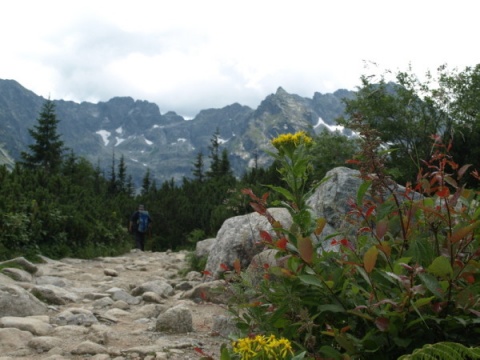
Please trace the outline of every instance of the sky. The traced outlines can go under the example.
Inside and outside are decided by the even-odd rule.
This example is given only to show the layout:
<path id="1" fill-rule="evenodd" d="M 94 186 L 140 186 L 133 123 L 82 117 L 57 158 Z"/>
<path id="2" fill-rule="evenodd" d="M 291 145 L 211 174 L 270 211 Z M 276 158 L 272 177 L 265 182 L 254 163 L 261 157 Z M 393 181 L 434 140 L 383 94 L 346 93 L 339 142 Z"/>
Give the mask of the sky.
<path id="1" fill-rule="evenodd" d="M 356 90 L 361 76 L 386 70 L 401 71 L 411 68 L 420 75 L 443 64 L 460 69 L 480 63 L 480 48 L 478 44 L 480 3 L 476 0 L 401 0 L 241 0 L 114 0 L 68 0 L 17 0 L 2 2 L 0 28 L 0 79 L 13 79 L 28 89 L 46 98 L 93 102 L 106 101 L 119 95 L 156 103 L 162 114 L 171 111 L 190 119 L 203 109 L 221 108 L 235 102 L 255 108 L 280 86 L 290 93 L 312 98 L 315 92 L 328 93 L 341 89 Z"/>

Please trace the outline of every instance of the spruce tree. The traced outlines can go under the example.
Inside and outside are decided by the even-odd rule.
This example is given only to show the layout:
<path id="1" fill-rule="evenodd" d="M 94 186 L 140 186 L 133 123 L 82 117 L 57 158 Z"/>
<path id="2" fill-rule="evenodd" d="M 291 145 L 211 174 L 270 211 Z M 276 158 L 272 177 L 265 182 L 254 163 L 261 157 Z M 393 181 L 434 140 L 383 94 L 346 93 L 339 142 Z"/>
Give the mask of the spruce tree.
<path id="1" fill-rule="evenodd" d="M 192 172 L 195 180 L 199 182 L 203 182 L 205 178 L 204 167 L 203 153 L 199 152 L 196 157 L 196 159 L 193 165 L 194 167 Z"/>
<path id="2" fill-rule="evenodd" d="M 62 162 L 62 155 L 64 151 L 64 143 L 60 138 L 60 134 L 57 133 L 57 126 L 59 122 L 55 112 L 55 105 L 52 100 L 48 99 L 44 104 L 37 120 L 37 125 L 34 125 L 33 129 L 29 129 L 30 134 L 34 140 L 33 144 L 29 145 L 30 152 L 21 152 L 24 165 L 31 168 L 42 168 L 49 172 L 57 171 Z"/>

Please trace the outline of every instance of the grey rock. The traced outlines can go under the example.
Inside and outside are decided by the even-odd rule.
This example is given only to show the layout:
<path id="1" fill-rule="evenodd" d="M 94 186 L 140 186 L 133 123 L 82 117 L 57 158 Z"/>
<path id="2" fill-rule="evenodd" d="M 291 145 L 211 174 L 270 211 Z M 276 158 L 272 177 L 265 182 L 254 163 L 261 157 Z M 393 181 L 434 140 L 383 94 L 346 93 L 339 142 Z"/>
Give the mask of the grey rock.
<path id="1" fill-rule="evenodd" d="M 12 285 L 5 284 L 0 286 L 0 316 L 20 316 L 41 315 L 47 313 L 47 306 L 28 292 L 20 287 L 12 284 Z"/>
<path id="2" fill-rule="evenodd" d="M 228 219 L 224 222 L 217 235 L 214 245 L 211 250 L 206 265 L 206 270 L 210 273 L 214 279 L 219 277 L 220 273 L 224 271 L 221 266 L 223 264 L 229 268 L 233 268 L 234 262 L 238 259 L 243 270 L 249 265 L 254 256 L 265 249 L 260 236 L 260 230 L 268 231 L 274 237 L 275 235 L 271 225 L 265 217 L 255 213 L 251 213 L 246 215 L 238 216 Z M 287 209 L 283 208 L 269 208 L 269 213 L 287 229 L 292 225 L 292 219 Z"/>
<path id="3" fill-rule="evenodd" d="M 52 285 L 63 288 L 72 286 L 72 282 L 64 278 L 56 276 L 52 276 L 44 275 L 46 276 L 42 276 L 36 277 L 35 282 L 38 285 Z"/>
<path id="4" fill-rule="evenodd" d="M 6 354 L 12 351 L 22 348 L 27 347 L 28 343 L 33 337 L 32 333 L 28 331 L 24 331 L 16 328 L 0 328 L 0 354 Z"/>
<path id="5" fill-rule="evenodd" d="M 56 347 L 60 347 L 62 345 L 63 341 L 63 340 L 57 337 L 47 336 L 40 336 L 32 339 L 28 342 L 28 346 L 32 348 L 38 353 L 46 352 Z"/>
<path id="6" fill-rule="evenodd" d="M 63 288 L 53 285 L 37 285 L 31 289 L 31 293 L 38 298 L 43 301 L 49 304 L 60 305 L 64 305 L 71 302 L 75 302 L 79 300 L 79 296 L 76 294 Z"/>
<path id="7" fill-rule="evenodd" d="M 85 341 L 81 343 L 80 343 L 76 348 L 72 350 L 72 353 L 76 355 L 94 355 L 98 354 L 107 353 L 107 349 L 103 346 L 94 342 L 90 341 Z"/>
<path id="8" fill-rule="evenodd" d="M 171 285 L 164 281 L 160 280 L 151 281 L 141 284 L 140 286 L 136 287 L 132 290 L 132 295 L 137 296 L 141 295 L 146 292 L 152 292 L 164 297 L 173 296 L 174 291 Z"/>
<path id="9" fill-rule="evenodd" d="M 229 298 L 232 294 L 223 280 L 216 280 L 208 282 L 201 283 L 196 286 L 192 289 L 182 294 L 181 299 L 189 299 L 198 302 L 204 301 L 219 304 L 226 304 Z"/>
<path id="10" fill-rule="evenodd" d="M 89 326 L 93 324 L 98 323 L 98 320 L 94 314 L 89 310 L 81 308 L 70 308 L 63 311 L 55 316 L 51 318 L 51 323 L 62 326 L 67 325 L 82 325 Z"/>
<path id="11" fill-rule="evenodd" d="M 136 297 L 129 294 L 129 293 L 122 289 L 116 289 L 111 291 L 109 290 L 106 292 L 111 293 L 111 297 L 114 301 L 121 300 L 131 305 L 138 305 L 141 301 L 141 297 Z"/>
<path id="12" fill-rule="evenodd" d="M 194 254 L 197 258 L 208 257 L 209 254 L 211 249 L 214 244 L 216 239 L 214 238 L 211 238 L 196 242 L 195 252 Z"/>
<path id="13" fill-rule="evenodd" d="M 24 270 L 16 268 L 3 268 L 1 272 L 7 276 L 8 276 L 16 281 L 20 282 L 24 282 L 31 283 L 33 280 L 33 276 L 28 272 Z"/>
<path id="14" fill-rule="evenodd" d="M 18 258 L 11 259 L 6 261 L 0 262 L 0 266 L 3 267 L 8 267 L 10 266 L 15 267 L 19 267 L 25 270 L 31 274 L 35 274 L 38 270 L 38 267 L 34 264 L 22 257 L 16 257 Z"/>
<path id="15" fill-rule="evenodd" d="M 0 328 L 15 328 L 20 330 L 27 331 L 33 334 L 38 336 L 42 336 L 47 335 L 52 332 L 53 328 L 51 325 L 43 321 L 33 317 L 16 317 L 9 316 L 0 318 Z"/>
<path id="16" fill-rule="evenodd" d="M 167 310 L 163 313 L 158 316 L 156 321 L 156 325 L 155 330 L 161 332 L 176 333 L 176 334 L 192 332 L 193 330 L 193 324 L 192 315 L 189 309 L 181 305 L 177 305 Z"/>

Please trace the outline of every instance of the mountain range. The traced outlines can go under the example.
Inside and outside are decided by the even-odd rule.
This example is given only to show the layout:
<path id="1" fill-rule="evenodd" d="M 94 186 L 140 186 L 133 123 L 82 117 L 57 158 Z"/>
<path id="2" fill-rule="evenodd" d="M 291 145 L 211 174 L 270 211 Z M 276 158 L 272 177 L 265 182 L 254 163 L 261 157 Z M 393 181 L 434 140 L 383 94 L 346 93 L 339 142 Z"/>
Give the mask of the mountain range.
<path id="1" fill-rule="evenodd" d="M 192 119 L 188 120 L 172 111 L 162 114 L 157 104 L 128 97 L 115 97 L 105 102 L 91 103 L 54 100 L 56 115 L 60 121 L 57 129 L 67 148 L 108 172 L 111 168 L 113 159 L 124 158 L 128 173 L 132 175 L 135 185 L 139 185 L 148 167 L 153 178 L 159 183 L 169 179 L 179 180 L 185 177 L 190 177 L 196 156 L 202 152 L 208 169 L 209 148 L 213 134 L 218 134 L 220 150 L 227 149 L 233 172 L 238 176 L 255 163 L 261 166 L 269 165 L 270 157 L 263 152 L 270 148 L 270 139 L 282 133 L 299 131 L 318 132 L 324 128 L 340 131 L 349 136 L 348 130 L 336 126 L 335 119 L 344 114 L 343 99 L 355 96 L 355 92 L 341 89 L 332 93 L 322 94 L 316 91 L 311 99 L 292 94 L 279 87 L 276 92 L 267 96 L 256 109 L 236 103 L 217 109 L 203 109 Z M 28 146 L 32 141 L 28 131 L 35 125 L 45 99 L 22 86 L 16 80 L 0 80 L 0 162 L 12 166 L 15 161 L 20 160 L 22 151 L 28 151 Z"/>

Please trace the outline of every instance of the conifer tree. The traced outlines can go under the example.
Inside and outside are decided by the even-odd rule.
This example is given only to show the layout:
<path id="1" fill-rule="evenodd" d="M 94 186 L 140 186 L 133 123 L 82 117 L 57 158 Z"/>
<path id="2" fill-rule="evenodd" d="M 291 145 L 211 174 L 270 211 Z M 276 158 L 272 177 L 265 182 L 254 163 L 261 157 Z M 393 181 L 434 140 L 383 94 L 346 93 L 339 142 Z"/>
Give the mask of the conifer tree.
<path id="1" fill-rule="evenodd" d="M 115 157 L 115 153 L 113 153 L 112 156 L 112 163 L 111 167 L 109 183 L 108 188 L 108 192 L 111 194 L 116 194 L 118 190 L 117 183 L 117 177 L 116 168 L 115 163 L 116 165 Z"/>
<path id="2" fill-rule="evenodd" d="M 62 155 L 64 151 L 64 143 L 60 138 L 60 134 L 57 133 L 57 126 L 59 122 L 55 112 L 55 105 L 52 100 L 48 99 L 44 104 L 37 120 L 37 125 L 34 125 L 33 129 L 29 129 L 30 134 L 34 140 L 33 144 L 29 145 L 30 153 L 22 152 L 21 155 L 26 166 L 32 168 L 40 167 L 44 169 L 48 172 L 52 172 L 57 171 L 62 162 Z"/>
<path id="3" fill-rule="evenodd" d="M 209 157 L 211 161 L 210 164 L 210 169 L 207 173 L 208 178 L 218 178 L 220 174 L 221 170 L 220 148 L 219 133 L 218 127 L 216 131 L 213 135 L 211 141 L 210 139 L 211 145 L 209 148 L 210 152 Z"/>
<path id="4" fill-rule="evenodd" d="M 121 192 L 127 192 L 127 168 L 125 162 L 124 155 L 122 154 L 119 161 L 118 170 L 118 180 L 117 178 L 118 186 L 118 190 Z"/>
<path id="5" fill-rule="evenodd" d="M 150 170 L 151 169 L 147 168 L 146 172 L 142 180 L 142 184 L 141 193 L 143 195 L 147 195 L 149 192 L 152 184 L 151 173 L 150 175 Z"/>
<path id="6" fill-rule="evenodd" d="M 193 165 L 194 167 L 192 172 L 195 180 L 199 182 L 203 182 L 205 177 L 204 170 L 204 166 L 203 153 L 199 152 L 196 157 L 196 159 Z"/>

